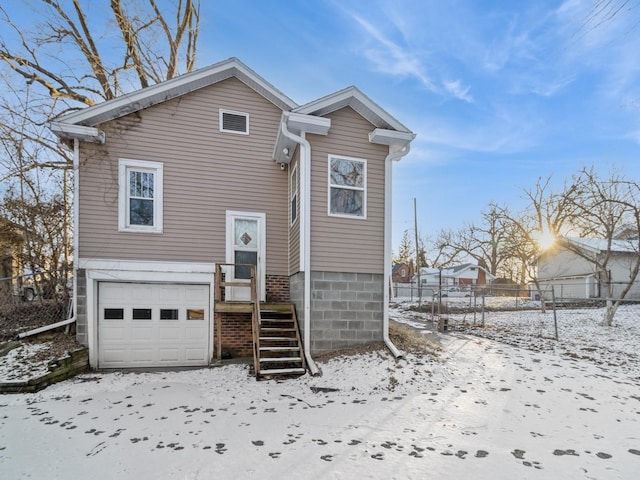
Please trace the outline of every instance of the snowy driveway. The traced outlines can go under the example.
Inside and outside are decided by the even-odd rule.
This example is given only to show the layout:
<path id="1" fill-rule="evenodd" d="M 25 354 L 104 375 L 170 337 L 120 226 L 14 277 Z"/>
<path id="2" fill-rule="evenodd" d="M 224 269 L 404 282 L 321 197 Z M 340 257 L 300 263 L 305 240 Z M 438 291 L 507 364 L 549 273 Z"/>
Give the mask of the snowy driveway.
<path id="1" fill-rule="evenodd" d="M 88 374 L 33 394 L 0 397 L 0 478 L 185 479 L 235 478 L 374 478 L 575 479 L 637 479 L 640 471 L 640 378 L 547 353 L 525 351 L 480 338 L 450 335 L 443 340 L 447 356 L 446 363 L 413 356 L 396 363 L 384 351 L 334 359 L 322 365 L 324 376 L 280 382 L 254 382 L 243 365 L 181 372 L 132 374 Z"/>

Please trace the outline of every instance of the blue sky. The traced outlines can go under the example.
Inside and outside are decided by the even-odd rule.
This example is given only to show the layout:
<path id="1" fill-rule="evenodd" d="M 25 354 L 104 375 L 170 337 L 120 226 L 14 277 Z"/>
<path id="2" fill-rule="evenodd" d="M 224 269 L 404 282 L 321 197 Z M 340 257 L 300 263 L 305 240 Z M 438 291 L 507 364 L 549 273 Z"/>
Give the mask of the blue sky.
<path id="1" fill-rule="evenodd" d="M 533 188 L 538 178 L 552 175 L 557 187 L 583 166 L 593 166 L 605 173 L 613 164 L 634 180 L 640 180 L 640 0 L 484 0 L 235 0 L 226 2 L 202 0 L 198 68 L 235 56 L 300 104 L 354 84 L 417 134 L 410 154 L 394 167 L 394 245 L 398 244 L 404 230 L 413 228 L 413 197 L 417 199 L 421 234 L 433 237 L 443 228 L 457 228 L 479 219 L 481 211 L 492 201 L 520 210 L 524 188 Z M 96 0 L 87 1 L 93 10 L 107 6 Z M 11 8 L 20 11 L 20 4 L 11 4 Z"/>
<path id="2" fill-rule="evenodd" d="M 417 134 L 410 154 L 394 167 L 394 245 L 398 243 L 404 229 L 413 228 L 413 198 L 417 198 L 418 220 L 423 234 L 434 236 L 441 228 L 457 228 L 476 219 L 491 201 L 521 209 L 523 189 L 533 187 L 538 178 L 552 175 L 557 186 L 582 167 L 593 165 L 605 174 L 612 165 L 623 169 L 627 176 L 640 182 L 640 1 L 615 0 L 600 3 L 590 0 L 546 1 L 415 0 L 351 1 L 261 1 L 235 0 L 231 2 L 203 2 L 199 64 L 204 65 L 235 55 L 300 104 L 354 84 Z"/>

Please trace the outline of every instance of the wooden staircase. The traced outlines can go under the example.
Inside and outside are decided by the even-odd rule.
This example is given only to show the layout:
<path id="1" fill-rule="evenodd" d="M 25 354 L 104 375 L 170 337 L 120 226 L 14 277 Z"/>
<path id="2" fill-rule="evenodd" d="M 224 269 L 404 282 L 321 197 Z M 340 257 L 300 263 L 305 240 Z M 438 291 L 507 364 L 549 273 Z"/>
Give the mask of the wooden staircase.
<path id="1" fill-rule="evenodd" d="M 255 276 L 255 265 L 216 264 L 215 283 L 214 292 L 217 312 L 240 312 L 251 313 L 254 357 L 254 372 L 257 379 L 284 378 L 302 375 L 306 372 L 306 368 L 299 328 L 294 305 L 286 303 L 278 304 L 265 304 L 259 302 L 258 288 Z M 238 287 L 250 289 L 250 301 L 240 302 L 229 302 L 223 299 L 222 293 L 225 287 Z M 236 268 L 239 267 L 250 268 L 250 281 L 229 281 L 223 280 L 223 268 Z M 216 324 L 217 338 L 216 348 L 218 359 L 221 358 L 222 346 L 221 323 L 218 319 Z"/>
<path id="2" fill-rule="evenodd" d="M 255 350 L 257 358 L 255 360 L 256 376 L 257 380 L 271 378 L 298 376 L 304 374 L 306 370 L 300 334 L 294 306 L 290 304 L 260 304 L 260 317 L 259 328 Z"/>

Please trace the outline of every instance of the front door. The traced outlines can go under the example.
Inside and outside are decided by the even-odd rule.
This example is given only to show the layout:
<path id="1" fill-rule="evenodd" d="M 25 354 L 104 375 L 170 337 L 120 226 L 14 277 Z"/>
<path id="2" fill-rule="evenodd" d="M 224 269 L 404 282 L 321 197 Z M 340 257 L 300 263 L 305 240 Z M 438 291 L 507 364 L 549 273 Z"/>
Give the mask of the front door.
<path id="1" fill-rule="evenodd" d="M 265 301 L 265 213 L 226 211 L 227 242 L 226 255 L 226 263 L 240 265 L 254 265 L 256 269 L 256 278 L 259 300 Z M 246 282 L 248 287 L 226 287 L 225 298 L 230 301 L 247 301 L 251 300 L 250 283 L 250 268 L 245 266 L 227 267 L 226 274 L 227 281 Z"/>

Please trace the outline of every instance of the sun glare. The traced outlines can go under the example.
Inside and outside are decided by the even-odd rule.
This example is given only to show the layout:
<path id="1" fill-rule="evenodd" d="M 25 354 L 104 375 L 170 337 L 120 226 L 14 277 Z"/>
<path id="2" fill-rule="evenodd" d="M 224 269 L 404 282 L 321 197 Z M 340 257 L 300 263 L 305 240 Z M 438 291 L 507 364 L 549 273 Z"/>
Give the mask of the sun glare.
<path id="1" fill-rule="evenodd" d="M 539 234 L 538 235 L 536 240 L 542 250 L 546 250 L 553 246 L 554 242 L 555 242 L 555 238 L 553 234 L 547 231 L 548 232 L 543 232 Z"/>

